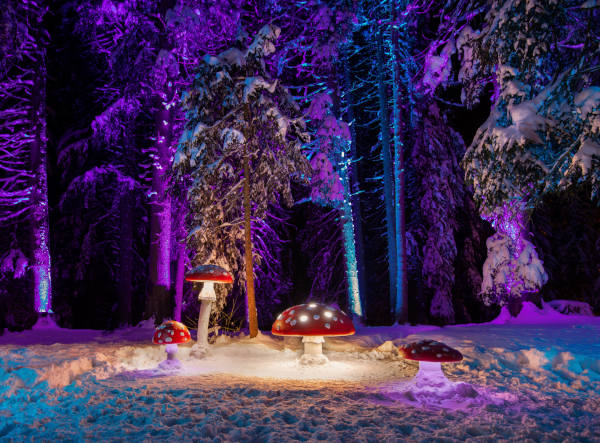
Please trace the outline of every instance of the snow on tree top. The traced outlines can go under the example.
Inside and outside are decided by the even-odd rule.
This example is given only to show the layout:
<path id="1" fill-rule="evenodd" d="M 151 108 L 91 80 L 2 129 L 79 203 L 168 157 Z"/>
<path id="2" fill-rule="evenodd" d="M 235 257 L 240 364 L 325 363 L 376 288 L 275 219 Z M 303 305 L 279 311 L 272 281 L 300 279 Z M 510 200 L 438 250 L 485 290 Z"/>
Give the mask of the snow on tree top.
<path id="1" fill-rule="evenodd" d="M 542 130 L 545 126 L 547 122 L 547 119 L 537 113 L 537 104 L 530 100 L 517 104 L 511 104 L 507 105 L 507 110 L 511 118 L 513 125 L 517 132 L 521 134 L 524 138 L 538 143 L 542 143 L 542 140 L 536 132 Z"/>
<path id="2" fill-rule="evenodd" d="M 250 54 L 255 54 L 259 48 L 262 52 L 263 57 L 264 56 L 272 54 L 275 50 L 275 47 L 273 43 L 280 35 L 281 29 L 274 25 L 270 24 L 266 25 L 258 31 L 257 35 L 252 43 L 249 47 L 247 53 Z"/>
<path id="3" fill-rule="evenodd" d="M 594 86 L 585 89 L 575 95 L 574 102 L 577 107 L 582 119 L 586 119 L 590 113 L 595 113 L 600 115 L 600 87 Z"/>
<path id="4" fill-rule="evenodd" d="M 245 86 L 244 88 L 242 100 L 245 103 L 249 102 L 249 98 L 255 94 L 259 90 L 263 89 L 267 90 L 273 94 L 277 85 L 277 80 L 270 82 L 266 81 L 260 76 L 255 77 L 247 77 L 244 81 Z"/>
<path id="5" fill-rule="evenodd" d="M 241 67 L 245 65 L 246 59 L 246 54 L 238 49 L 236 48 L 230 48 L 218 55 L 217 63 L 213 62 L 214 57 L 210 57 L 209 64 L 213 65 L 220 64 L 226 64 L 235 65 Z"/>
<path id="6" fill-rule="evenodd" d="M 245 138 L 243 134 L 239 131 L 235 129 L 229 127 L 221 130 L 221 137 L 223 140 L 223 149 L 228 149 L 232 145 L 239 145 L 245 142 Z"/>
<path id="7" fill-rule="evenodd" d="M 567 172 L 573 172 L 577 169 L 580 169 L 583 175 L 587 175 L 592 169 L 592 163 L 593 157 L 596 157 L 597 161 L 600 161 L 600 145 L 586 137 L 582 142 L 577 152 L 573 157 L 571 161 L 571 164 Z"/>

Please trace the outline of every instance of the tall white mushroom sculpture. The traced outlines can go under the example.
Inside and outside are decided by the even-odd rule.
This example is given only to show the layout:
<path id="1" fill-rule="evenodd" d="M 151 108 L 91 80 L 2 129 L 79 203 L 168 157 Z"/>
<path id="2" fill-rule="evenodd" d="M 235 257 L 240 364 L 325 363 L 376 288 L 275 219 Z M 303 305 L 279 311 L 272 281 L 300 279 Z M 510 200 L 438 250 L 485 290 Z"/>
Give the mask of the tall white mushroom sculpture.
<path id="1" fill-rule="evenodd" d="M 191 282 L 202 282 L 203 286 L 198 296 L 201 303 L 198 322 L 197 342 L 193 351 L 194 354 L 204 354 L 208 346 L 208 328 L 212 303 L 216 301 L 216 295 L 214 288 L 214 283 L 232 283 L 233 279 L 230 273 L 222 267 L 215 265 L 201 265 L 196 267 L 186 274 L 185 279 Z"/>
<path id="2" fill-rule="evenodd" d="M 328 362 L 327 358 L 322 352 L 322 345 L 325 336 L 343 336 L 355 334 L 355 329 L 351 319 L 341 310 L 315 302 L 306 304 L 297 305 L 287 309 L 279 315 L 273 324 L 271 332 L 275 335 L 290 336 L 303 336 L 304 352 L 300 359 L 300 364 L 323 364 Z"/>

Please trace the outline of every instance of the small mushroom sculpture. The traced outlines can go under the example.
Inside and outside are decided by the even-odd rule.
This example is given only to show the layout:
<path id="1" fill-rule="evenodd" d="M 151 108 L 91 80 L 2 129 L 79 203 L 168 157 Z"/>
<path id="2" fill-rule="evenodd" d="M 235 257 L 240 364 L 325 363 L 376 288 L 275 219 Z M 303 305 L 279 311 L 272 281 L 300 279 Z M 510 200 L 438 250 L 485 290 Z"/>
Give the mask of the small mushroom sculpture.
<path id="1" fill-rule="evenodd" d="M 350 318 L 341 310 L 319 303 L 309 303 L 291 307 L 279 314 L 272 327 L 271 334 L 283 336 L 303 336 L 304 352 L 300 359 L 300 364 L 323 364 L 329 361 L 322 351 L 322 346 L 325 336 L 343 336 L 355 334 L 355 328 Z"/>
<path id="2" fill-rule="evenodd" d="M 204 354 L 208 346 L 208 328 L 212 303 L 216 301 L 216 295 L 214 288 L 214 283 L 232 283 L 233 279 L 230 273 L 222 267 L 215 265 L 201 265 L 194 268 L 186 274 L 185 279 L 191 282 L 202 282 L 203 286 L 198 296 L 201 303 L 198 322 L 197 345 L 196 353 Z"/>
<path id="3" fill-rule="evenodd" d="M 175 357 L 178 349 L 178 344 L 186 343 L 191 340 L 191 336 L 187 327 L 183 324 L 174 320 L 170 320 L 164 322 L 156 328 L 154 335 L 152 340 L 154 344 L 165 345 L 165 350 L 167 354 L 167 359 L 159 364 L 160 369 L 179 369 L 181 366 L 181 362 Z"/>
<path id="4" fill-rule="evenodd" d="M 447 385 L 449 382 L 441 368 L 441 363 L 448 363 L 461 361 L 463 357 L 459 351 L 450 347 L 443 343 L 433 340 L 423 340 L 405 345 L 399 347 L 399 355 L 406 359 L 415 361 L 419 361 L 419 370 L 414 380 L 416 386 L 424 388 L 441 388 Z"/>

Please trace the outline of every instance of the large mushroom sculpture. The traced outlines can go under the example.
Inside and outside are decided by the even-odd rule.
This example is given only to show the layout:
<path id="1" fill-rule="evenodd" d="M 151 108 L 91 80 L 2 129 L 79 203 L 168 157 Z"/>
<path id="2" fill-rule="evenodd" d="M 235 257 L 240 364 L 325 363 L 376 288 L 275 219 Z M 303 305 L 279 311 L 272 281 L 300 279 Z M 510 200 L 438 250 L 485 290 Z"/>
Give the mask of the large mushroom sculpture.
<path id="1" fill-rule="evenodd" d="M 208 346 L 208 328 L 212 303 L 216 301 L 216 295 L 214 288 L 214 283 L 233 283 L 232 275 L 225 269 L 216 265 L 201 265 L 194 268 L 186 274 L 185 279 L 191 282 L 203 282 L 203 287 L 198 295 L 201 305 L 199 313 L 197 339 L 195 353 L 204 353 Z"/>
<path id="2" fill-rule="evenodd" d="M 450 384 L 442 370 L 441 363 L 448 363 L 461 361 L 463 357 L 459 351 L 443 343 L 433 340 L 423 340 L 398 347 L 400 356 L 406 359 L 419 362 L 419 370 L 413 381 L 415 385 L 420 388 L 431 389 L 439 389 L 445 387 Z"/>
<path id="3" fill-rule="evenodd" d="M 344 312 L 333 307 L 318 303 L 309 303 L 291 307 L 279 314 L 272 326 L 271 334 L 283 336 L 303 336 L 304 352 L 300 359 L 300 364 L 323 364 L 328 362 L 327 356 L 323 355 L 322 348 L 325 336 L 343 336 L 355 334 L 355 329 L 351 320 Z"/>
<path id="4" fill-rule="evenodd" d="M 152 342 L 159 345 L 166 345 L 165 350 L 168 358 L 159 364 L 159 368 L 164 369 L 179 369 L 181 366 L 181 362 L 175 357 L 178 349 L 178 344 L 182 344 L 191 340 L 191 336 L 187 327 L 183 324 L 174 320 L 170 320 L 164 322 L 156 328 Z"/>

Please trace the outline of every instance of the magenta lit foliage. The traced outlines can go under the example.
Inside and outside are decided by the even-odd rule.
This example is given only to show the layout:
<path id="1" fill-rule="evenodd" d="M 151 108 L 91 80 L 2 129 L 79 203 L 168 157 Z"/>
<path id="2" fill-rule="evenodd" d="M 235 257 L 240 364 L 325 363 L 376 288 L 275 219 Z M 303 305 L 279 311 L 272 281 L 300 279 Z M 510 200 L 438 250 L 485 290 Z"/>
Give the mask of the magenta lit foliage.
<path id="1" fill-rule="evenodd" d="M 515 246 L 512 254 L 514 258 L 518 258 L 524 247 L 524 240 L 527 233 L 525 225 L 525 207 L 524 202 L 520 199 L 515 199 L 505 202 L 499 210 L 490 214 L 481 215 L 483 219 L 489 221 L 494 229 L 499 233 L 507 236 L 511 239 Z"/>
<path id="2" fill-rule="evenodd" d="M 488 256 L 483 268 L 482 296 L 485 303 L 490 304 L 496 303 L 502 305 L 509 303 L 511 299 L 518 299 L 529 293 L 536 293 L 546 282 L 548 277 L 532 243 L 527 240 L 528 232 L 525 225 L 525 203 L 520 199 L 515 199 L 506 202 L 494 213 L 484 216 L 498 232 L 487 240 Z"/>

